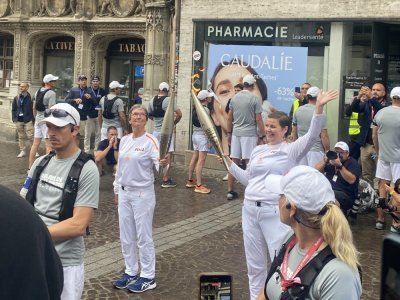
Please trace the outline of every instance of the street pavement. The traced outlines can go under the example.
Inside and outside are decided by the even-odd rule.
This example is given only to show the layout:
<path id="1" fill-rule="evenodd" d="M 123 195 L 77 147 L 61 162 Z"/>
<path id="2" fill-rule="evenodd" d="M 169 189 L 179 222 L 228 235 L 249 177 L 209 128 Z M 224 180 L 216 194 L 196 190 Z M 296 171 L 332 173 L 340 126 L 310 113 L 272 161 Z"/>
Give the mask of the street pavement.
<path id="1" fill-rule="evenodd" d="M 112 282 L 123 273 L 124 265 L 120 249 L 117 212 L 113 200 L 112 184 L 113 178 L 110 172 L 101 177 L 100 198 L 100 205 L 90 225 L 91 235 L 85 237 L 86 248 L 85 263 L 85 286 L 83 299 L 160 299 L 164 300 L 197 299 L 199 291 L 199 274 L 203 272 L 227 272 L 233 276 L 233 299 L 249 299 L 248 284 L 241 228 L 241 205 L 243 197 L 243 187 L 236 184 L 241 199 L 226 201 L 226 183 L 221 180 L 226 173 L 213 170 L 204 170 L 204 184 L 211 188 L 211 195 L 199 194 L 190 189 L 185 188 L 186 170 L 183 165 L 174 165 L 172 178 L 178 182 L 177 188 L 161 189 L 159 179 L 155 180 L 157 205 L 155 209 L 153 233 L 156 251 L 156 276 L 157 288 L 142 294 L 133 294 L 126 291 L 113 289 Z M 382 240 L 389 228 L 379 231 L 374 229 L 374 213 L 360 215 L 357 224 L 352 227 L 356 244 L 361 254 L 363 285 L 363 300 L 374 300 L 379 298 L 381 251 Z M 27 169 L 27 158 L 17 159 L 18 149 L 17 143 L 2 141 L 0 145 L 0 159 L 2 163 L 0 175 L 0 183 L 19 192 L 25 178 Z"/>

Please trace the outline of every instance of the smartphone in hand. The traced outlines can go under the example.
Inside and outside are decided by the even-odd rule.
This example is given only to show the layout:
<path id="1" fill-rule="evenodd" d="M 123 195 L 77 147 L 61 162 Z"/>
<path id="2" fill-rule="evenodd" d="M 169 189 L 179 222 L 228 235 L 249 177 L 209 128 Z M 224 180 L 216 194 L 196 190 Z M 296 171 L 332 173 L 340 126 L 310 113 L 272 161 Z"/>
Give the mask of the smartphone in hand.
<path id="1" fill-rule="evenodd" d="M 295 93 L 300 93 L 301 89 L 300 91 L 300 87 L 295 87 Z"/>
<path id="2" fill-rule="evenodd" d="M 199 279 L 200 283 L 200 287 L 199 300 L 210 300 L 214 299 L 227 300 L 232 300 L 232 276 L 227 273 L 201 273 Z"/>

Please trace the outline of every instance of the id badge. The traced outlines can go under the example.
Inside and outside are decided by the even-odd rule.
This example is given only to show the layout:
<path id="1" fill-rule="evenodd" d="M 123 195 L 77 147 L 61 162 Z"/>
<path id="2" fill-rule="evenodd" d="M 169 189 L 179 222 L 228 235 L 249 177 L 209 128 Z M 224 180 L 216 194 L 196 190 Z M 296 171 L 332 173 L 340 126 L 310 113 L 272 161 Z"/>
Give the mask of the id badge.
<path id="1" fill-rule="evenodd" d="M 334 175 L 332 179 L 333 182 L 336 182 L 338 177 L 337 175 Z"/>
<path id="2" fill-rule="evenodd" d="M 83 104 L 79 104 L 78 107 L 79 109 L 83 109 Z"/>

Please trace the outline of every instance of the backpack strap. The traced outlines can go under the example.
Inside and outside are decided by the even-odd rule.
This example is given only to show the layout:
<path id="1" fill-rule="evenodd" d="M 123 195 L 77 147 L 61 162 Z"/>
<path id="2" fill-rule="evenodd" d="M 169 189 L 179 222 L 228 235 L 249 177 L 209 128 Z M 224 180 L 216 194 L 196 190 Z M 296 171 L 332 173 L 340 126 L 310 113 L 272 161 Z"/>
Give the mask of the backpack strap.
<path id="1" fill-rule="evenodd" d="M 291 291 L 291 295 L 297 296 L 299 300 L 304 299 L 308 294 L 311 286 L 315 279 L 326 264 L 330 261 L 336 257 L 329 246 L 327 246 L 316 255 L 313 259 L 309 261 L 303 269 L 299 272 L 298 276 L 301 280 L 301 286 L 295 285 L 289 288 L 294 290 Z M 266 299 L 268 299 L 267 294 L 267 285 L 273 274 L 277 271 L 278 267 L 282 264 L 285 253 L 287 246 L 295 237 L 293 234 L 282 246 L 278 254 L 272 263 L 265 283 L 264 292 Z M 300 293 L 297 295 L 295 294 Z"/>
<path id="2" fill-rule="evenodd" d="M 333 259 L 336 258 L 331 249 L 330 246 L 327 246 L 322 250 L 310 261 L 304 267 L 298 274 L 298 276 L 301 280 L 301 285 L 303 286 L 302 293 L 305 297 L 300 299 L 304 299 L 308 296 L 310 288 L 312 284 L 325 265 Z"/>
<path id="3" fill-rule="evenodd" d="M 69 218 L 73 217 L 73 211 L 78 191 L 79 183 L 79 178 L 84 165 L 90 160 L 94 160 L 92 155 L 86 153 L 82 151 L 74 162 L 67 177 L 67 179 L 63 190 L 62 201 L 61 207 L 59 213 L 59 220 L 62 221 Z"/>
<path id="4" fill-rule="evenodd" d="M 48 164 L 51 159 L 55 154 L 55 153 L 56 152 L 52 151 L 47 155 L 43 157 L 43 158 L 35 168 L 32 178 L 32 180 L 27 193 L 26 195 L 26 199 L 33 207 L 35 200 L 36 202 L 36 192 L 38 183 L 40 179 L 40 176 L 42 172 Z"/>
<path id="5" fill-rule="evenodd" d="M 275 257 L 268 272 L 267 279 L 266 278 L 264 293 L 267 300 L 268 298 L 266 294 L 266 290 L 267 284 L 270 279 L 272 276 L 276 271 L 278 267 L 282 264 L 284 256 L 287 246 L 295 237 L 294 233 L 286 242 L 282 244 L 281 248 L 278 253 Z"/>

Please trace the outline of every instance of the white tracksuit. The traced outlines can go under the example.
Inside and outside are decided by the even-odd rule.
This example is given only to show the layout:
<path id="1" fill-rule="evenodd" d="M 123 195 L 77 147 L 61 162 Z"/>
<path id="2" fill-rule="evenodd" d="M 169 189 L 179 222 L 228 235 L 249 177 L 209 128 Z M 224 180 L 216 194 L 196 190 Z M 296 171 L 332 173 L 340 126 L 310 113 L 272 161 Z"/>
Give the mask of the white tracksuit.
<path id="1" fill-rule="evenodd" d="M 251 299 L 256 299 L 260 291 L 264 286 L 267 275 L 267 249 L 272 261 L 275 255 L 279 251 L 282 240 L 287 233 L 290 227 L 280 222 L 278 202 L 279 202 L 279 195 L 269 192 L 265 186 L 264 182 L 267 175 L 272 174 L 284 175 L 293 167 L 297 165 L 299 160 L 306 154 L 318 138 L 321 131 L 325 116 L 323 114 L 314 116 L 308 133 L 292 143 L 288 144 L 286 142 L 275 145 L 269 145 L 267 144 L 258 146 L 253 150 L 246 170 L 243 170 L 233 163 L 228 171 L 240 182 L 246 186 L 242 211 L 242 221 L 243 235 Z M 259 202 L 261 206 L 256 206 L 256 202 Z"/>
<path id="2" fill-rule="evenodd" d="M 114 184 L 114 191 L 118 196 L 118 207 L 120 234 L 121 245 L 126 267 L 125 272 L 130 275 L 136 275 L 139 271 L 139 266 L 136 247 L 139 249 L 139 257 L 141 269 L 140 273 L 140 277 L 151 278 L 155 278 L 155 253 L 154 244 L 152 236 L 152 224 L 155 205 L 155 197 L 153 167 L 158 170 L 159 164 L 159 145 L 157 139 L 150 134 L 146 133 L 140 137 L 134 139 L 132 134 L 122 138 L 119 147 L 119 153 L 118 166 Z"/>

